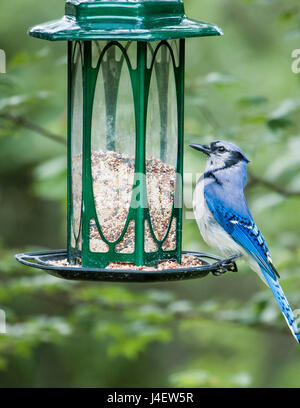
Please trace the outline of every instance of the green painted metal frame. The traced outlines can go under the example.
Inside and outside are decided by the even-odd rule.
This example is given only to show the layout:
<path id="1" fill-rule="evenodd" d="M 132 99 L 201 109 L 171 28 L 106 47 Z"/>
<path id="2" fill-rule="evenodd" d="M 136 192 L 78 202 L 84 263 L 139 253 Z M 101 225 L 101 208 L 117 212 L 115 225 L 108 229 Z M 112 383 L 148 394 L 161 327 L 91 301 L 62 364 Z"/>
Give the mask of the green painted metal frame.
<path id="1" fill-rule="evenodd" d="M 72 176 L 72 118 L 74 66 L 73 61 L 73 53 L 78 45 L 72 46 L 72 42 L 68 42 L 68 69 L 69 73 L 68 118 L 69 129 L 68 134 L 68 255 L 69 261 L 74 263 L 79 256 L 84 267 L 105 267 L 111 262 L 131 262 L 137 265 L 157 265 L 159 260 L 168 259 L 176 259 L 180 264 L 181 258 L 182 224 L 182 190 L 183 156 L 184 102 L 184 79 L 185 39 L 180 39 L 179 44 L 179 62 L 177 67 L 172 47 L 167 41 L 161 41 L 156 47 L 152 57 L 151 66 L 147 68 L 147 42 L 137 42 L 137 68 L 133 69 L 125 48 L 118 42 L 110 41 L 101 52 L 96 68 L 92 67 L 92 42 L 82 42 L 83 52 L 83 141 L 82 196 L 82 237 L 81 252 L 78 243 L 80 232 L 75 239 L 77 247 L 72 247 L 73 219 Z M 112 46 L 116 46 L 121 50 L 129 71 L 133 95 L 136 126 L 135 144 L 136 148 L 135 161 L 135 176 L 133 184 L 132 197 L 136 195 L 136 187 L 140 193 L 137 209 L 131 204 L 123 231 L 117 240 L 113 243 L 107 240 L 102 232 L 95 206 L 93 191 L 91 161 L 91 130 L 94 98 L 98 75 L 105 55 Z M 152 225 L 148 205 L 146 179 L 146 168 L 147 108 L 151 78 L 153 73 L 157 54 L 159 50 L 163 46 L 168 49 L 174 74 L 177 100 L 177 154 L 176 179 L 172 213 L 164 237 L 160 242 L 156 237 Z M 135 246 L 133 254 L 116 253 L 115 248 L 125 235 L 129 224 L 133 220 L 135 224 Z M 109 248 L 108 252 L 95 253 L 89 250 L 90 219 L 95 220 L 99 235 Z M 174 250 L 164 251 L 162 247 L 169 233 L 174 217 L 176 221 L 176 246 Z M 144 251 L 145 221 L 148 222 L 152 238 L 157 246 L 158 250 L 150 253 Z"/>
<path id="2" fill-rule="evenodd" d="M 67 248 L 69 261 L 75 263 L 80 256 L 83 267 L 105 268 L 110 262 L 132 262 L 138 265 L 157 265 L 158 261 L 172 258 L 181 261 L 182 233 L 182 196 L 184 109 L 184 58 L 185 38 L 222 35 L 222 30 L 216 25 L 186 18 L 182 0 L 139 0 L 135 1 L 117 0 L 67 0 L 64 18 L 34 27 L 30 30 L 30 36 L 55 41 L 68 40 L 68 210 L 67 223 L 68 239 Z M 140 194 L 139 201 L 142 205 L 135 208 L 131 205 L 124 228 L 117 241 L 113 243 L 107 241 L 101 230 L 94 202 L 91 163 L 91 132 L 94 94 L 99 70 L 104 53 L 100 55 L 98 64 L 95 69 L 92 64 L 92 40 L 98 41 L 105 40 L 109 41 L 106 51 L 114 44 L 119 47 L 129 70 L 133 94 L 136 130 L 135 141 L 136 145 L 134 189 L 139 188 Z M 164 44 L 168 47 L 173 65 L 177 99 L 177 119 L 178 123 L 177 152 L 177 174 L 173 207 L 165 237 L 161 242 L 157 240 L 152 227 L 148 205 L 146 179 L 139 180 L 139 173 L 145 176 L 146 166 L 147 107 L 151 77 L 154 69 L 154 61 L 149 68 L 147 62 L 147 47 L 149 41 L 161 41 L 154 53 L 154 60 L 160 46 Z M 74 73 L 73 54 L 73 44 L 79 43 L 82 51 L 83 89 L 83 142 L 81 222 L 78 234 L 75 238 L 75 246 L 72 246 L 74 227 L 72 189 L 72 114 Z M 117 253 L 114 248 L 123 238 L 131 220 L 135 221 L 135 248 L 132 254 Z M 90 219 L 95 220 L 99 235 L 109 248 L 108 253 L 94 253 L 89 250 Z M 118 41 L 137 41 L 137 67 L 133 69 L 126 51 Z M 176 248 L 172 251 L 164 251 L 162 247 L 171 227 L 174 217 L 176 221 Z M 144 249 L 145 221 L 148 221 L 151 235 L 158 248 L 157 252 L 146 253 Z M 171 39 L 179 39 L 179 64 L 176 66 L 173 52 L 168 42 Z M 161 148 L 164 144 L 164 131 L 161 131 Z M 111 97 L 115 98 L 117 94 L 117 83 L 115 91 Z M 115 110 L 112 106 L 111 115 L 115 115 Z M 80 236 L 82 241 L 80 246 Z"/>
<path id="3" fill-rule="evenodd" d="M 65 15 L 62 19 L 42 24 L 32 28 L 29 34 L 35 37 L 52 41 L 71 40 L 104 40 L 153 41 L 193 37 L 223 35 L 222 31 L 217 25 L 187 18 L 182 0 L 141 0 L 137 1 L 115 0 L 67 0 L 65 10 Z"/>

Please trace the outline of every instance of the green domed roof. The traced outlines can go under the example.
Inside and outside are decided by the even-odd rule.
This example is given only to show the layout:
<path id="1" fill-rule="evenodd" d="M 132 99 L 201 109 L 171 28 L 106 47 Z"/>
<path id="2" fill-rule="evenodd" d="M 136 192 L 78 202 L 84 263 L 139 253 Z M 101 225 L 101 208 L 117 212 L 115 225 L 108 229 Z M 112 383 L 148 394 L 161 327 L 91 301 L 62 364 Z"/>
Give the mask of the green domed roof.
<path id="1" fill-rule="evenodd" d="M 65 10 L 65 16 L 61 19 L 35 26 L 29 32 L 31 36 L 53 41 L 64 40 L 130 40 L 149 41 L 193 37 L 223 35 L 222 31 L 217 25 L 187 18 L 182 0 L 116 0 L 112 1 L 102 0 L 67 0 Z"/>

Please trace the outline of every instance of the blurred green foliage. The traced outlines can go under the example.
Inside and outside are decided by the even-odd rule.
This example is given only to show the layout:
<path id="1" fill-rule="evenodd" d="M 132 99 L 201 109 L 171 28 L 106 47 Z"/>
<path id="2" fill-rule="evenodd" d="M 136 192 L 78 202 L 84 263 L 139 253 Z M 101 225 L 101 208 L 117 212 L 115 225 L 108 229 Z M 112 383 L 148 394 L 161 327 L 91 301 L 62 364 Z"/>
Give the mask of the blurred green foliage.
<path id="1" fill-rule="evenodd" d="M 0 308 L 6 312 L 7 334 L 0 334 L 0 387 L 82 386 L 101 387 L 109 386 L 240 387 L 300 387 L 300 351 L 289 332 L 269 291 L 245 265 L 240 264 L 239 273 L 202 279 L 198 281 L 163 284 L 111 284 L 67 282 L 18 265 L 12 257 L 15 252 L 45 248 L 65 248 L 66 222 L 66 155 L 64 141 L 66 130 L 66 44 L 52 44 L 28 38 L 25 31 L 32 25 L 58 17 L 63 13 L 64 0 L 52 0 L 48 7 L 34 0 L 2 0 L 0 7 L 0 48 L 6 50 L 8 62 L 7 73 L 0 77 Z M 185 0 L 186 13 L 191 16 L 218 23 L 225 31 L 225 37 L 188 40 L 187 45 L 185 142 L 208 142 L 218 139 L 228 139 L 240 145 L 251 159 L 247 195 L 251 209 L 267 240 L 275 263 L 280 271 L 282 285 L 294 307 L 300 307 L 300 213 L 300 99 L 299 94 L 300 74 L 292 74 L 292 50 L 300 47 L 300 6 L 298 0 Z M 202 241 L 194 221 L 191 217 L 191 189 L 197 178 L 185 182 L 184 249 L 209 250 Z M 186 147 L 185 156 L 185 172 L 201 173 L 205 161 Z"/>

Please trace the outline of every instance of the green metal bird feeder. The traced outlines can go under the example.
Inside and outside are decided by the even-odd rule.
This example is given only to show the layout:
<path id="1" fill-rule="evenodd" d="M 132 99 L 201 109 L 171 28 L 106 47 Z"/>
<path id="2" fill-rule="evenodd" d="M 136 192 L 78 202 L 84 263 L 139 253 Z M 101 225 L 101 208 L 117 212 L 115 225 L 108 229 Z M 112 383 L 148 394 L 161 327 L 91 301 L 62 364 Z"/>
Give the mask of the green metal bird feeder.
<path id="1" fill-rule="evenodd" d="M 53 41 L 68 41 L 68 237 L 67 250 L 16 255 L 19 261 L 27 265 L 44 269 L 57 276 L 72 279 L 129 281 L 148 281 L 175 280 L 206 276 L 210 271 L 217 273 L 236 267 L 231 259 L 222 259 L 205 254 L 182 252 L 182 184 L 183 166 L 185 38 L 222 35 L 222 30 L 215 25 L 189 19 L 185 16 L 183 0 L 123 0 L 119 1 L 91 0 L 67 0 L 64 17 L 60 20 L 36 26 L 30 30 L 30 36 Z"/>

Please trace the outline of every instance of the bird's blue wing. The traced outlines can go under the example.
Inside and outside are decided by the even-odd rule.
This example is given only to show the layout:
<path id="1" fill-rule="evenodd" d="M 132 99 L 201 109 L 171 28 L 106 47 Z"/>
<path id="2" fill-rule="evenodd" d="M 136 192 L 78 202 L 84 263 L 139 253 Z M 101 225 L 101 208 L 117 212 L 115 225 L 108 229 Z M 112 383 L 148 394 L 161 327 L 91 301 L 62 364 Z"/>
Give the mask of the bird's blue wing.
<path id="1" fill-rule="evenodd" d="M 243 247 L 245 251 L 255 259 L 260 267 L 265 279 L 273 294 L 296 340 L 300 343 L 300 333 L 295 320 L 293 313 L 286 297 L 280 285 L 276 276 L 277 273 L 272 263 L 267 245 L 262 235 L 251 216 L 242 216 L 231 209 L 225 208 L 222 202 L 206 192 L 205 197 L 208 207 L 218 222 L 224 229 L 237 243 Z"/>
<path id="2" fill-rule="evenodd" d="M 263 236 L 254 222 L 250 214 L 248 215 L 240 215 L 230 208 L 226 208 L 221 201 L 211 197 L 209 194 L 205 193 L 205 199 L 210 210 L 218 222 L 230 236 L 250 254 L 258 263 L 262 267 L 273 277 L 276 273 L 275 269 L 271 262 L 269 251 Z"/>

